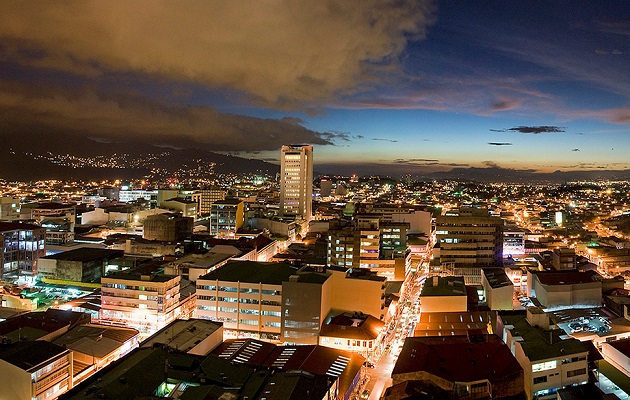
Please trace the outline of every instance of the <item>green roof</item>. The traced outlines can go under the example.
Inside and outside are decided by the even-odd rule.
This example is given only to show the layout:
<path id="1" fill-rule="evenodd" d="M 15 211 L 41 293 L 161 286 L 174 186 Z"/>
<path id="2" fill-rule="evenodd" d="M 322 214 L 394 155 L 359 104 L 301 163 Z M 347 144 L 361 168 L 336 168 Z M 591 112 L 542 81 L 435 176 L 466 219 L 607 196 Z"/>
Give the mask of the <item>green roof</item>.
<path id="1" fill-rule="evenodd" d="M 556 358 L 563 355 L 567 356 L 572 354 L 587 353 L 588 349 L 577 339 L 573 338 L 563 339 L 561 337 L 567 334 L 561 329 L 547 330 L 531 326 L 527 320 L 526 315 L 513 315 L 509 316 L 501 316 L 504 324 L 514 326 L 511 332 L 513 337 L 522 337 L 523 341 L 519 342 L 525 354 L 531 362 L 535 361 Z"/>
<path id="2" fill-rule="evenodd" d="M 290 276 L 297 274 L 297 268 L 286 263 L 268 262 L 240 261 L 230 261 L 217 269 L 199 278 L 202 280 L 216 280 L 228 282 L 238 282 L 257 283 L 281 285 L 283 281 L 288 281 Z"/>

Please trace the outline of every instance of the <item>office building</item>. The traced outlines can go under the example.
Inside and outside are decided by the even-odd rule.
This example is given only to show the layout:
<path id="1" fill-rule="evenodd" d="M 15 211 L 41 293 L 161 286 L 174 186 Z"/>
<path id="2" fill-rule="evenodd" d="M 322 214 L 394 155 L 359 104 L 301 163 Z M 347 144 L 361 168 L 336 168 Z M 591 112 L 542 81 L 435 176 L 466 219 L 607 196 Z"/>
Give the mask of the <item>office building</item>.
<path id="1" fill-rule="evenodd" d="M 316 344 L 321 325 L 330 308 L 330 292 L 332 282 L 326 274 L 300 273 L 297 268 L 285 263 L 269 263 L 246 261 L 229 261 L 228 263 L 206 275 L 199 277 L 197 281 L 197 317 L 222 322 L 227 337 L 253 338 L 307 344 Z"/>
<path id="2" fill-rule="evenodd" d="M 45 249 L 46 229 L 37 225 L 16 223 L 0 222 L 0 259 L 2 263 L 0 267 L 0 279 L 5 279 L 11 277 L 27 276 L 33 278 L 37 275 L 38 258 L 45 256 Z"/>
<path id="3" fill-rule="evenodd" d="M 211 212 L 211 207 L 214 202 L 222 200 L 226 198 L 227 191 L 217 187 L 210 187 L 199 190 L 191 195 L 191 199 L 197 203 L 197 209 L 199 217 L 208 217 Z"/>
<path id="4" fill-rule="evenodd" d="M 298 216 L 307 221 L 311 220 L 312 210 L 313 170 L 313 146 L 307 145 L 283 145 L 281 151 L 280 194 L 280 205 L 279 212 L 281 216 L 293 215 Z"/>
<path id="5" fill-rule="evenodd" d="M 243 201 L 235 199 L 216 200 L 211 206 L 211 214 L 209 228 L 209 234 L 230 237 L 235 237 L 238 230 L 244 225 L 245 211 L 245 205 Z"/>
<path id="6" fill-rule="evenodd" d="M 74 243 L 74 229 L 76 221 L 76 205 L 72 204 L 50 203 L 28 203 L 21 206 L 21 218 L 32 220 L 46 229 L 46 244 L 55 245 L 64 245 Z"/>
<path id="7" fill-rule="evenodd" d="M 146 338 L 164 327 L 179 317 L 188 318 L 184 311 L 187 307 L 183 303 L 190 300 L 184 297 L 180 300 L 180 276 L 119 272 L 101 278 L 101 307 L 99 318 L 101 323 L 126 326 L 138 330 L 142 338 Z"/>
<path id="8" fill-rule="evenodd" d="M 481 268 L 488 267 L 502 267 L 503 235 L 503 220 L 497 217 L 483 216 L 464 216 L 460 215 L 452 216 L 440 216 L 436 218 L 436 239 L 440 247 L 440 264 L 450 266 L 454 275 L 464 275 L 466 284 L 481 284 Z"/>

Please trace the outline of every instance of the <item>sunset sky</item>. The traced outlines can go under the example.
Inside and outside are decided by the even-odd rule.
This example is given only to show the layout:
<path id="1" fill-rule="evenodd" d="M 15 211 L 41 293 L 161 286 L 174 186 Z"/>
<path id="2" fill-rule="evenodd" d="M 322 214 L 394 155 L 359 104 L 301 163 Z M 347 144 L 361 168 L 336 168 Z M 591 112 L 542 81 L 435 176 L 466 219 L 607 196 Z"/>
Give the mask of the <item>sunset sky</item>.
<path id="1" fill-rule="evenodd" d="M 446 1 L 442 2 L 365 0 L 349 1 L 130 1 L 0 2 L 0 134 L 4 144 L 28 134 L 65 135 L 90 138 L 98 142 L 140 138 L 157 145 L 196 147 L 248 157 L 277 160 L 281 144 L 308 143 L 315 145 L 316 167 L 324 171 L 358 169 L 410 172 L 491 166 L 542 171 L 593 169 L 622 170 L 630 167 L 630 3 L 626 1 Z"/>

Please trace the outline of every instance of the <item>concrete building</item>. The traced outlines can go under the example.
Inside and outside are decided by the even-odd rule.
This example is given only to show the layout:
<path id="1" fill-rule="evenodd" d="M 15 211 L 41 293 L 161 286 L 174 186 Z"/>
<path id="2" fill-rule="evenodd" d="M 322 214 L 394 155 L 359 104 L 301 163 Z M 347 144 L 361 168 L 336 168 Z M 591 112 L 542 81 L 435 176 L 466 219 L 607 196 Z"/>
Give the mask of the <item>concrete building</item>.
<path id="1" fill-rule="evenodd" d="M 256 217 L 252 218 L 248 218 L 247 224 L 253 229 L 266 230 L 276 236 L 286 237 L 289 242 L 295 241 L 297 232 L 296 233 L 297 225 L 296 220 L 291 220 L 279 218 L 263 218 Z"/>
<path id="2" fill-rule="evenodd" d="M 307 221 L 310 221 L 312 214 L 313 170 L 313 146 L 307 145 L 284 145 L 281 149 L 280 193 L 280 203 L 279 216 L 292 215 L 298 216 Z"/>
<path id="3" fill-rule="evenodd" d="M 561 247 L 552 250 L 552 264 L 555 270 L 572 270 L 576 268 L 576 255 L 575 250 L 567 247 Z"/>
<path id="4" fill-rule="evenodd" d="M 330 275 L 332 280 L 331 302 L 330 305 L 332 310 L 347 312 L 359 312 L 376 317 L 377 319 L 384 320 L 386 319 L 387 310 L 385 306 L 386 302 L 386 278 L 381 277 L 369 271 L 353 269 L 349 270 L 338 268 L 328 268 L 326 273 Z"/>
<path id="5" fill-rule="evenodd" d="M 482 278 L 481 282 L 484 291 L 487 304 L 490 310 L 513 310 L 514 285 L 507 275 L 504 269 L 498 268 L 486 268 L 482 270 Z"/>
<path id="6" fill-rule="evenodd" d="M 509 347 L 523 369 L 524 373 L 525 390 L 528 399 L 555 399 L 557 390 L 572 385 L 588 382 L 588 349 L 579 340 L 572 338 L 562 339 L 566 336 L 564 331 L 560 329 L 553 329 L 548 316 L 539 307 L 529 307 L 526 312 L 499 312 L 497 331 Z"/>
<path id="7" fill-rule="evenodd" d="M 442 277 L 434 276 L 427 279 L 424 284 L 420 296 L 422 313 L 449 312 L 463 312 L 467 311 L 467 295 L 463 277 Z"/>
<path id="8" fill-rule="evenodd" d="M 442 391 L 442 395 L 433 398 L 456 399 L 488 399 L 517 398 L 524 393 L 524 370 L 505 344 L 495 335 L 480 335 L 480 341 L 472 341 L 469 336 L 425 337 L 413 337 L 407 338 L 392 372 L 393 386 L 409 381 L 425 381 Z M 388 398 L 387 391 L 384 398 Z"/>
<path id="9" fill-rule="evenodd" d="M 527 295 L 531 297 L 536 297 L 540 303 L 546 308 L 554 308 L 575 306 L 579 305 L 584 306 L 600 306 L 602 303 L 602 280 L 594 280 L 592 275 L 585 272 L 574 271 L 542 271 L 536 272 L 528 271 L 528 281 L 530 284 L 527 288 Z"/>
<path id="10" fill-rule="evenodd" d="M 147 217 L 144 221 L 144 225 L 143 238 L 148 240 L 169 241 L 181 241 L 191 236 L 193 229 L 193 218 L 189 217 L 182 217 L 177 214 L 155 214 Z"/>
<path id="11" fill-rule="evenodd" d="M 100 278 L 106 271 L 109 261 L 123 256 L 124 252 L 120 250 L 114 250 L 90 248 L 80 248 L 40 258 L 39 263 L 39 276 L 43 278 L 66 281 L 77 282 L 99 282 Z"/>
<path id="12" fill-rule="evenodd" d="M 141 348 L 150 348 L 159 345 L 167 346 L 174 349 L 190 354 L 205 356 L 215 349 L 223 343 L 223 325 L 220 323 L 202 319 L 194 319 L 182 320 L 178 319 L 169 324 L 153 335 L 142 342 Z"/>
<path id="13" fill-rule="evenodd" d="M 18 220 L 20 216 L 20 200 L 11 196 L 4 196 L 0 198 L 0 221 L 7 222 L 12 222 Z"/>
<path id="14" fill-rule="evenodd" d="M 601 344 L 602 354 L 606 360 L 623 372 L 626 375 L 630 377 L 630 339 L 626 338 L 626 339 L 617 340 L 606 342 Z"/>
<path id="15" fill-rule="evenodd" d="M 211 235 L 215 235 L 229 237 L 235 237 L 238 230 L 244 225 L 245 219 L 245 205 L 243 201 L 235 199 L 216 200 L 211 206 L 211 215 L 209 225 L 209 231 Z"/>
<path id="16" fill-rule="evenodd" d="M 432 214 L 428 211 L 420 210 L 398 205 L 386 204 L 367 204 L 361 207 L 362 213 L 375 214 L 380 214 L 382 222 L 405 223 L 409 224 L 408 229 L 408 233 L 430 235 L 432 232 L 431 226 L 432 224 Z"/>
<path id="17" fill-rule="evenodd" d="M 198 280 L 199 277 L 207 274 L 226 264 L 230 258 L 234 258 L 234 254 L 217 252 L 212 250 L 204 253 L 191 253 L 183 256 L 174 261 L 170 262 L 164 266 L 164 273 L 170 275 L 179 275 L 184 279 L 194 282 Z"/>
<path id="18" fill-rule="evenodd" d="M 147 275 L 137 273 L 119 272 L 101 278 L 101 309 L 99 315 L 99 321 L 103 323 L 130 327 L 138 330 L 143 338 L 147 337 L 161 329 L 179 317 L 184 318 L 188 317 L 181 312 L 184 306 L 180 300 L 180 276 L 151 274 Z"/>
<path id="19" fill-rule="evenodd" d="M 29 203 L 22 205 L 20 212 L 21 214 L 21 219 L 28 219 L 34 221 L 46 229 L 46 243 L 53 245 L 63 245 L 73 243 L 74 239 L 74 229 L 76 222 L 76 205 L 72 204 L 50 203 Z"/>
<path id="20" fill-rule="evenodd" d="M 350 227 L 346 227 L 342 228 L 328 230 L 328 241 L 327 266 L 346 268 L 358 268 L 359 262 L 358 250 L 359 246 L 357 242 L 354 228 Z"/>
<path id="21" fill-rule="evenodd" d="M 317 337 L 323 321 L 330 309 L 330 292 L 332 284 L 327 275 L 310 273 L 298 274 L 298 269 L 285 263 L 266 263 L 246 261 L 231 261 L 218 269 L 197 279 L 197 292 L 198 296 L 197 317 L 224 323 L 226 337 L 254 338 L 295 343 L 317 343 Z"/>
<path id="22" fill-rule="evenodd" d="M 1 396 L 6 399 L 27 400 L 35 399 L 40 400 L 52 400 L 73 387 L 73 360 L 71 351 L 61 346 L 41 340 L 34 341 L 22 341 L 8 345 L 0 345 L 0 385 L 2 389 Z"/>
<path id="23" fill-rule="evenodd" d="M 509 227 L 504 230 L 503 235 L 503 256 L 505 257 L 513 255 L 520 255 L 525 254 L 525 231 L 513 227 Z"/>
<path id="24" fill-rule="evenodd" d="M 183 198 L 179 198 L 175 197 L 161 202 L 159 206 L 164 209 L 168 209 L 169 211 L 179 213 L 183 217 L 188 217 L 193 218 L 193 221 L 196 221 L 198 216 L 197 207 L 197 203 L 192 200 L 187 200 Z"/>
<path id="25" fill-rule="evenodd" d="M 0 259 L 3 263 L 0 267 L 0 279 L 17 278 L 21 276 L 26 276 L 32 279 L 38 274 L 38 262 L 40 258 L 45 256 L 45 245 L 46 229 L 36 225 L 4 222 L 0 222 Z"/>
<path id="26" fill-rule="evenodd" d="M 77 326 L 56 339 L 52 343 L 72 351 L 73 373 L 73 385 L 77 384 L 111 363 L 123 357 L 134 349 L 138 347 L 139 332 L 134 329 L 94 324 L 89 323 Z"/>
<path id="27" fill-rule="evenodd" d="M 191 195 L 191 199 L 197 203 L 197 210 L 200 217 L 206 217 L 210 215 L 211 211 L 211 205 L 216 201 L 225 200 L 228 191 L 222 189 L 218 187 L 210 187 L 208 188 L 200 189 Z"/>
<path id="28" fill-rule="evenodd" d="M 142 200 L 148 202 L 150 208 L 156 208 L 158 204 L 158 190 L 142 190 L 128 189 L 126 190 L 119 190 L 118 195 L 118 201 L 126 203 L 135 202 Z"/>
<path id="29" fill-rule="evenodd" d="M 481 268 L 488 267 L 502 267 L 503 247 L 503 221 L 500 217 L 480 216 L 440 216 L 436 218 L 436 239 L 440 247 L 440 264 L 449 264 L 453 269 L 453 275 L 464 275 L 466 284 L 481 284 Z"/>

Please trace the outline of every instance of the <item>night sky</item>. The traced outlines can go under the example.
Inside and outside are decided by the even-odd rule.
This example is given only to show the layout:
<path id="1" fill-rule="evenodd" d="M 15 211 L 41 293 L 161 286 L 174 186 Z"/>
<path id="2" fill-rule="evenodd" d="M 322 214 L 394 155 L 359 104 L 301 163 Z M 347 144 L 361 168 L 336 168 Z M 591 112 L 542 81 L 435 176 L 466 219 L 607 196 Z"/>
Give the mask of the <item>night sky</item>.
<path id="1" fill-rule="evenodd" d="M 29 135 L 57 140 L 61 135 L 90 139 L 93 143 L 139 139 L 161 146 L 193 147 L 277 161 L 281 144 L 308 143 L 315 145 L 316 169 L 326 172 L 345 171 L 421 172 L 442 171 L 457 167 L 496 167 L 547 172 L 558 170 L 622 170 L 630 167 L 630 1 L 470 1 L 424 2 L 416 0 L 298 1 L 56 1 L 0 1 L 0 132 L 3 148 Z"/>

